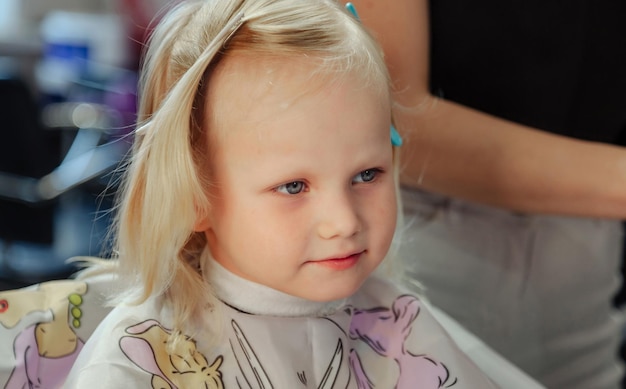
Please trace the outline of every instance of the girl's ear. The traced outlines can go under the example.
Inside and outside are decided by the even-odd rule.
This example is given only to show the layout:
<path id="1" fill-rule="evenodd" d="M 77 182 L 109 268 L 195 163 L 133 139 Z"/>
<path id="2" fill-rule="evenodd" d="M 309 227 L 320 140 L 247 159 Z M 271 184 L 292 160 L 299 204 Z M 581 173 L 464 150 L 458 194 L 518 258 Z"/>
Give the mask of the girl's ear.
<path id="1" fill-rule="evenodd" d="M 198 212 L 194 226 L 194 232 L 202 232 L 208 230 L 211 226 L 210 218 L 208 214 L 209 213 L 200 214 L 202 213 Z"/>

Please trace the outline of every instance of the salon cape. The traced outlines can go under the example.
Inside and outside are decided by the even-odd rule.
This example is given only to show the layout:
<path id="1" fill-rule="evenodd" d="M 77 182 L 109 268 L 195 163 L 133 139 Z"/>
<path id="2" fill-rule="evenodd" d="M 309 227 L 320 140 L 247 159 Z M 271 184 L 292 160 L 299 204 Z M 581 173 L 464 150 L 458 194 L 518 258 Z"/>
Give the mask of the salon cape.
<path id="1" fill-rule="evenodd" d="M 457 345 L 431 314 L 427 305 L 414 296 L 404 293 L 389 283 L 376 278 L 368 279 L 357 293 L 349 299 L 327 303 L 319 303 L 297 298 L 239 278 L 213 262 L 210 271 L 215 291 L 221 302 L 207 318 L 205 328 L 188 334 L 170 350 L 166 344 L 171 326 L 169 311 L 155 298 L 139 306 L 118 306 L 104 319 L 86 344 L 70 372 L 65 388 L 260 388 L 290 389 L 295 388 L 396 388 L 400 389 L 469 388 L 499 388 Z M 506 382 L 526 378 L 503 360 L 494 365 Z M 471 337 L 463 340 L 471 350 L 482 344 Z M 508 387 L 532 388 L 519 383 Z"/>

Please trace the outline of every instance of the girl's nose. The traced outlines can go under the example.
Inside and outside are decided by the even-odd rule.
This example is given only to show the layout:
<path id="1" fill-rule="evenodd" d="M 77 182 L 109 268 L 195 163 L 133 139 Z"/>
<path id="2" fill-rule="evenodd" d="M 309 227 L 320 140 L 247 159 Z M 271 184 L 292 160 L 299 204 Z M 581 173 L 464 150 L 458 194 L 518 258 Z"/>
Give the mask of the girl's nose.
<path id="1" fill-rule="evenodd" d="M 349 237 L 355 235 L 362 229 L 362 225 L 357 208 L 356 204 L 349 196 L 345 194 L 336 196 L 329 196 L 326 200 L 322 202 L 318 215 L 318 233 L 321 238 L 326 239 L 332 239 L 338 237 Z"/>

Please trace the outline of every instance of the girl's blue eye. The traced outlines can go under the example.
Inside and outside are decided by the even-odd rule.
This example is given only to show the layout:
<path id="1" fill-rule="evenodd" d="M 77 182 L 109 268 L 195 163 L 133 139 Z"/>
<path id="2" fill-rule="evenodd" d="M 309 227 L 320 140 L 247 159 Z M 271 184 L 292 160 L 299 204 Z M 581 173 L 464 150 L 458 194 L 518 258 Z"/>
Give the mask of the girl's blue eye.
<path id="1" fill-rule="evenodd" d="M 275 189 L 279 192 L 288 194 L 293 195 L 301 193 L 304 190 L 305 186 L 304 182 L 300 181 L 295 181 L 285 184 L 281 185 Z"/>
<path id="2" fill-rule="evenodd" d="M 353 182 L 358 183 L 370 182 L 374 180 L 380 172 L 380 169 L 368 169 L 361 172 L 354 177 Z"/>

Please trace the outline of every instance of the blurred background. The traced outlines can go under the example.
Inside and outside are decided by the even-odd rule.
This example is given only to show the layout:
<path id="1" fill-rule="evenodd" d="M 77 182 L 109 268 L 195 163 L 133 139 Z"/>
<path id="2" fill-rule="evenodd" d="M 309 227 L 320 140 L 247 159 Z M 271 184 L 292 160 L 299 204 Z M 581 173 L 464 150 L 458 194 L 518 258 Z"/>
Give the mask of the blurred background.
<path id="1" fill-rule="evenodd" d="M 70 257 L 88 255 L 106 255 L 107 245 L 106 232 L 111 220 L 111 206 L 118 179 L 115 170 L 123 161 L 132 141 L 131 133 L 135 118 L 137 72 L 142 44 L 149 33 L 148 27 L 167 0 L 0 0 L 0 154 L 0 290 L 70 276 L 77 268 L 65 262 Z"/>

